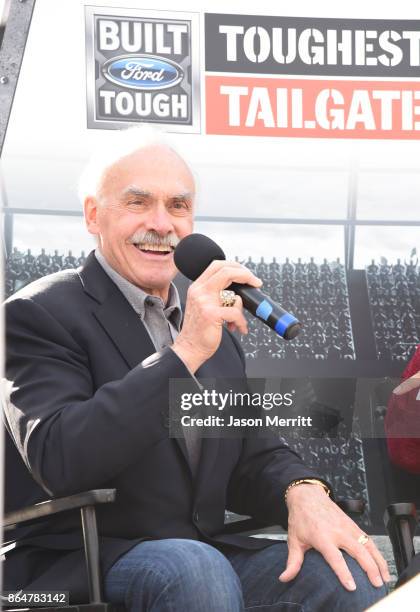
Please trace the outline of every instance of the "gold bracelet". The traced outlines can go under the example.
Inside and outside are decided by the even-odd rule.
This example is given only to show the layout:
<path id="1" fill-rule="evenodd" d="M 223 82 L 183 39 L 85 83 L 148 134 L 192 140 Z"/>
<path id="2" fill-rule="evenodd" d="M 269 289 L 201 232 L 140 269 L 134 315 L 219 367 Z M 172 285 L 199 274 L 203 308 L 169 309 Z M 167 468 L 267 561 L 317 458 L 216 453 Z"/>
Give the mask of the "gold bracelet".
<path id="1" fill-rule="evenodd" d="M 315 484 L 320 485 L 328 496 L 330 495 L 330 490 L 328 486 L 323 482 L 320 480 L 312 478 L 305 478 L 303 479 L 299 479 L 291 482 L 286 489 L 285 494 L 285 501 L 287 500 L 287 496 L 290 489 L 300 484 Z"/>

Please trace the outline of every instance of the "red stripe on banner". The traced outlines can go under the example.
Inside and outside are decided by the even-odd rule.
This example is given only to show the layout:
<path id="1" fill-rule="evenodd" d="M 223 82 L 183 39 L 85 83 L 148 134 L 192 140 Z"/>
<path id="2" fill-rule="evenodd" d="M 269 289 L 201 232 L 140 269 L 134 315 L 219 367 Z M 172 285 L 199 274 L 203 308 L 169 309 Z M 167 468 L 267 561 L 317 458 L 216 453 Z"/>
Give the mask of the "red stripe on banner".
<path id="1" fill-rule="evenodd" d="M 252 135 L 267 136 L 335 138 L 420 139 L 420 81 L 359 81 L 263 78 L 257 77 L 206 76 L 206 133 L 211 134 Z"/>

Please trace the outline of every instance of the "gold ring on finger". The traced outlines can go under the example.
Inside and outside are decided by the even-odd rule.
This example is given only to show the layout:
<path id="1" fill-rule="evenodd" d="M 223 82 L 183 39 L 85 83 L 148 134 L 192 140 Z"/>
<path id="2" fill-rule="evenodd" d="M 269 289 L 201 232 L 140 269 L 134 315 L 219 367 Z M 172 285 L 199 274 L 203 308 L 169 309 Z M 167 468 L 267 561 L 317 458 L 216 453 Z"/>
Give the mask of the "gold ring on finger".
<path id="1" fill-rule="evenodd" d="M 359 536 L 359 537 L 357 541 L 361 544 L 364 545 L 366 545 L 369 540 L 369 536 L 363 533 Z"/>
<path id="2" fill-rule="evenodd" d="M 236 299 L 236 295 L 233 291 L 224 289 L 226 290 L 221 290 L 219 295 L 221 303 L 221 306 L 226 307 L 230 307 L 234 306 Z"/>

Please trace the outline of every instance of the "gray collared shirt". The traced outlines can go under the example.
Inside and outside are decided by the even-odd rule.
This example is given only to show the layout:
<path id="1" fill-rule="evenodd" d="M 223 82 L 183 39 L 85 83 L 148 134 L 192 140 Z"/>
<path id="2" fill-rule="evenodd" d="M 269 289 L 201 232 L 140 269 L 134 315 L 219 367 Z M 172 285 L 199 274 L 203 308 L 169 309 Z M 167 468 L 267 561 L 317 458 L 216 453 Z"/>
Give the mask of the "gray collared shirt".
<path id="1" fill-rule="evenodd" d="M 104 270 L 117 286 L 138 315 L 145 326 L 154 345 L 157 351 L 171 345 L 179 333 L 182 317 L 181 305 L 179 295 L 177 289 L 172 282 L 170 286 L 167 304 L 165 305 L 161 297 L 149 295 L 141 289 L 129 281 L 112 268 L 99 249 L 95 249 L 95 255 L 98 261 Z"/>

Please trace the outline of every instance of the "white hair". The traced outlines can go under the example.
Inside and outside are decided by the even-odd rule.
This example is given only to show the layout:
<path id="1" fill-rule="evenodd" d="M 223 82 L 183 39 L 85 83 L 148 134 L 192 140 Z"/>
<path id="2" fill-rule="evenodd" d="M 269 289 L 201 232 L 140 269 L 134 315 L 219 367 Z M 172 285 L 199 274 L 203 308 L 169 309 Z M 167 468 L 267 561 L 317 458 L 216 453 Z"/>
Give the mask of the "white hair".
<path id="1" fill-rule="evenodd" d="M 86 197 L 97 195 L 103 175 L 107 169 L 121 159 L 133 153 L 138 150 L 152 146 L 165 146 L 177 152 L 173 143 L 166 133 L 156 127 L 149 124 L 141 124 L 138 126 L 123 130 L 116 130 L 109 133 L 109 137 L 106 146 L 99 146 L 91 155 L 80 177 L 78 187 L 78 192 L 82 205 Z"/>

